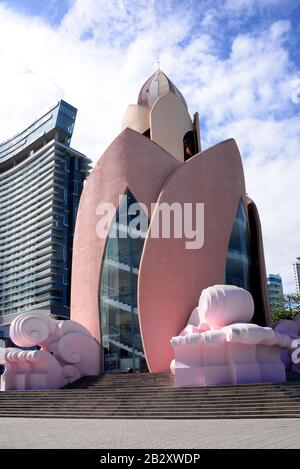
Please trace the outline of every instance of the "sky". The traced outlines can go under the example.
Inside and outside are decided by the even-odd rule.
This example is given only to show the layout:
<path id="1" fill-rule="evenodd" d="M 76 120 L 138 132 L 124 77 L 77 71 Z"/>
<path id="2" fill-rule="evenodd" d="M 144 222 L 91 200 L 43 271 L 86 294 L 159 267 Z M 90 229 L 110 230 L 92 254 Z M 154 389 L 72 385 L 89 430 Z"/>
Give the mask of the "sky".
<path id="1" fill-rule="evenodd" d="M 255 201 L 260 212 L 265 249 L 267 272 L 282 274 L 285 292 L 295 292 L 295 284 L 292 265 L 300 250 L 300 0 L 8 0 L 0 0 L 0 141 L 6 140 L 24 128 L 45 112 L 60 99 L 64 99 L 79 109 L 72 143 L 73 147 L 89 156 L 95 162 L 120 131 L 121 121 L 128 104 L 135 103 L 142 84 L 156 70 L 158 58 L 161 68 L 171 79 L 185 96 L 191 114 L 198 110 L 200 117 L 203 149 L 232 136 L 237 142 L 243 159 L 247 192 Z"/>

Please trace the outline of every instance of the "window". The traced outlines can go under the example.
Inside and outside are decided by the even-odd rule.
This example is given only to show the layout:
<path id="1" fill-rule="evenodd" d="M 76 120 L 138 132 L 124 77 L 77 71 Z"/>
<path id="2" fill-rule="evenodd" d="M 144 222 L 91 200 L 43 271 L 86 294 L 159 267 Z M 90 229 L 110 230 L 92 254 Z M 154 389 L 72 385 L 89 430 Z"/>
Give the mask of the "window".
<path id="1" fill-rule="evenodd" d="M 66 262 L 67 256 L 66 250 L 66 246 L 63 246 L 63 261 Z"/>
<path id="2" fill-rule="evenodd" d="M 74 195 L 78 195 L 78 183 L 77 181 L 73 181 L 73 193 Z"/>
<path id="3" fill-rule="evenodd" d="M 250 291 L 250 273 L 251 265 L 250 244 L 250 240 L 247 216 L 242 198 L 239 203 L 238 209 L 234 225 L 233 226 L 230 238 L 228 249 L 226 266 L 225 283 L 238 286 Z"/>
<path id="4" fill-rule="evenodd" d="M 193 131 L 190 131 L 186 133 L 183 139 L 184 155 L 184 160 L 186 161 L 190 158 L 196 153 L 195 136 Z"/>
<path id="5" fill-rule="evenodd" d="M 64 225 L 67 226 L 68 226 L 68 212 L 65 212 L 64 215 Z"/>
<path id="6" fill-rule="evenodd" d="M 146 130 L 143 134 L 145 136 L 150 139 L 151 134 L 150 133 L 150 128 Z"/>
<path id="7" fill-rule="evenodd" d="M 65 160 L 65 170 L 68 172 L 70 172 L 70 159 L 67 157 Z"/>
<path id="8" fill-rule="evenodd" d="M 65 268 L 64 270 L 63 275 L 63 285 L 68 285 L 68 272 Z"/>
<path id="9" fill-rule="evenodd" d="M 77 217 L 78 209 L 78 205 L 74 205 L 74 213 L 73 211 L 74 215 L 74 223 L 76 221 Z"/>

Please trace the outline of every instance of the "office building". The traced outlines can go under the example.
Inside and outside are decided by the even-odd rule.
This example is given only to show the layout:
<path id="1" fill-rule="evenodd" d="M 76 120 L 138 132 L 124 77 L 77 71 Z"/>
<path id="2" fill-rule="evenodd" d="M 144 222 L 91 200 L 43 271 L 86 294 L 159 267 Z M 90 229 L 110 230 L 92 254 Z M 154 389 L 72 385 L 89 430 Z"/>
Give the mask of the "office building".
<path id="1" fill-rule="evenodd" d="M 7 338 L 9 323 L 21 312 L 39 309 L 63 318 L 69 317 L 70 301 L 70 289 L 73 235 L 79 201 L 85 179 L 90 171 L 90 159 L 70 147 L 77 110 L 72 106 L 61 100 L 58 104 L 20 133 L 0 145 L 0 334 Z"/>
<path id="2" fill-rule="evenodd" d="M 294 274 L 296 286 L 296 292 L 299 296 L 300 292 L 300 257 L 297 257 L 296 261 L 293 265 L 294 270 Z"/>
<path id="3" fill-rule="evenodd" d="M 283 290 L 282 279 L 280 275 L 270 274 L 267 278 L 268 294 L 269 298 L 269 302 L 271 313 L 277 309 L 282 305 L 283 295 Z"/>

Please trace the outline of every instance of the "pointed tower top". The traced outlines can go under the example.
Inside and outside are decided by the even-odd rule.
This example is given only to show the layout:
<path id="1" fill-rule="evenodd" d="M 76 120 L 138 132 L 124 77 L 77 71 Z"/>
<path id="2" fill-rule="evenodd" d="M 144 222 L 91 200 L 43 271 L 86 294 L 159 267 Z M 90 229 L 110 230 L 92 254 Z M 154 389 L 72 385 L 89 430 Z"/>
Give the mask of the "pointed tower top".
<path id="1" fill-rule="evenodd" d="M 177 88 L 162 70 L 159 67 L 156 72 L 145 82 L 140 91 L 138 98 L 137 104 L 147 106 L 151 108 L 157 99 L 162 96 L 168 93 L 173 93 L 182 101 L 186 108 L 187 108 L 186 102 L 183 96 Z"/>

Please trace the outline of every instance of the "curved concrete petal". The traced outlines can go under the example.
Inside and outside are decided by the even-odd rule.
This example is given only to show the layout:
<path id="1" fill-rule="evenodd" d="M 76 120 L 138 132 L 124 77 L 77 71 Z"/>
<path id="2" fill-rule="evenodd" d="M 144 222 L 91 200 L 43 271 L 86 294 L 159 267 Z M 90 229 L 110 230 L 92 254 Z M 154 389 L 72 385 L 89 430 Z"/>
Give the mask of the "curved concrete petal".
<path id="1" fill-rule="evenodd" d="M 266 278 L 266 271 L 264 254 L 261 225 L 259 214 L 256 205 L 252 199 L 247 196 L 248 211 L 250 234 L 250 238 L 253 260 L 253 277 L 252 281 L 253 287 L 253 294 L 256 306 L 256 311 L 254 317 L 254 322 L 260 325 L 264 325 L 271 326 L 271 318 L 268 298 L 268 294 Z"/>
<path id="2" fill-rule="evenodd" d="M 98 237 L 96 233 L 96 226 L 101 217 L 95 213 L 100 202 L 113 203 L 117 209 L 119 201 L 119 195 L 123 195 L 128 187 L 138 201 L 147 205 L 150 214 L 150 204 L 156 202 L 163 185 L 169 175 L 180 163 L 172 156 L 155 143 L 139 133 L 127 128 L 112 142 L 98 162 L 86 183 L 81 197 L 74 236 L 72 275 L 71 318 L 80 323 L 88 329 L 96 339 L 100 341 L 101 337 L 99 317 L 100 317 L 98 293 L 102 261 L 106 240 Z"/>
<path id="3" fill-rule="evenodd" d="M 159 203 L 205 203 L 204 246 L 200 249 L 186 249 L 185 245 L 187 238 L 152 238 L 148 235 L 145 241 L 141 262 L 138 289 L 138 296 L 141 331 L 149 369 L 153 372 L 168 372 L 173 355 L 170 339 L 183 329 L 190 313 L 197 304 L 201 291 L 209 286 L 224 283 L 225 267 L 229 239 L 240 199 L 242 196 L 246 207 L 246 198 L 242 163 L 238 148 L 234 140 L 230 139 L 194 156 L 176 170 L 165 184 L 158 200 Z M 150 224 L 150 230 L 159 214 L 157 206 Z"/>

